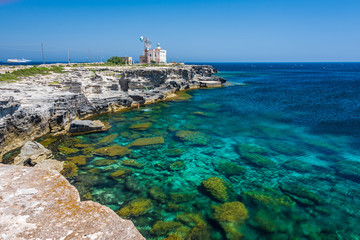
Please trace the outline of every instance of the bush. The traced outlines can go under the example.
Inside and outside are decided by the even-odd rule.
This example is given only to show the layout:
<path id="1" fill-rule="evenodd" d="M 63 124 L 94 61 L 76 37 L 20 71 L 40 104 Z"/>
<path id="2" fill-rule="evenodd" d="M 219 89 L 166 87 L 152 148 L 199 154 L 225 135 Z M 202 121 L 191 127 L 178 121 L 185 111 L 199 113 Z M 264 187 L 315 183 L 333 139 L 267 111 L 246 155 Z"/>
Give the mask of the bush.
<path id="1" fill-rule="evenodd" d="M 128 63 L 122 58 L 117 56 L 112 56 L 114 57 L 110 57 L 107 61 L 108 64 L 120 65 L 124 65 Z"/>

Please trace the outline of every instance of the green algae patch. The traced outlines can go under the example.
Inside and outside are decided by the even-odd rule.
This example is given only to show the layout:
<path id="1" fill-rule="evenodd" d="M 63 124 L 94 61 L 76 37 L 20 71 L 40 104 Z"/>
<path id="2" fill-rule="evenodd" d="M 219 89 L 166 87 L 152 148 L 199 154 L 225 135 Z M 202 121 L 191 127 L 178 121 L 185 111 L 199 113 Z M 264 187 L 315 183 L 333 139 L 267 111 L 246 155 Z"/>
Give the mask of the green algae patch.
<path id="1" fill-rule="evenodd" d="M 188 193 L 170 193 L 170 201 L 176 203 L 181 203 L 188 202 L 194 199 L 195 195 L 196 194 Z"/>
<path id="2" fill-rule="evenodd" d="M 131 153 L 131 149 L 130 151 L 127 147 L 120 146 L 118 145 L 114 145 L 114 146 L 105 147 L 97 149 L 94 152 L 94 154 L 102 156 L 111 156 L 109 157 L 119 156 L 121 157 L 127 155 Z"/>
<path id="3" fill-rule="evenodd" d="M 85 148 L 81 150 L 83 153 L 84 154 L 89 155 L 87 154 L 92 154 L 95 150 L 95 148 L 91 147 L 87 147 L 89 148 Z"/>
<path id="4" fill-rule="evenodd" d="M 94 162 L 94 165 L 97 166 L 106 166 L 111 165 L 117 163 L 117 161 L 116 160 L 102 159 L 100 160 L 98 160 Z"/>
<path id="5" fill-rule="evenodd" d="M 184 239 L 211 239 L 211 234 L 209 225 L 206 222 L 202 215 L 198 213 L 183 213 L 176 216 L 176 220 L 180 221 L 186 225 L 191 228 L 189 232 L 187 237 L 184 237 Z"/>
<path id="6" fill-rule="evenodd" d="M 167 237 L 162 239 L 163 240 L 180 240 L 184 239 L 182 238 L 176 234 L 172 234 Z"/>
<path id="7" fill-rule="evenodd" d="M 242 157 L 245 160 L 250 164 L 259 167 L 271 167 L 275 165 L 275 164 L 273 161 L 266 157 L 259 154 L 254 153 L 250 153 L 248 154 L 243 154 Z"/>
<path id="8" fill-rule="evenodd" d="M 75 144 L 74 147 L 79 148 L 89 148 L 95 146 L 95 144 L 91 144 L 77 143 L 79 144 Z"/>
<path id="9" fill-rule="evenodd" d="M 202 184 L 202 185 L 207 193 L 212 197 L 217 200 L 221 202 L 227 202 L 230 197 L 229 193 L 228 184 L 222 179 L 218 177 L 212 177 L 208 179 L 203 181 Z"/>
<path id="10" fill-rule="evenodd" d="M 255 154 L 266 155 L 268 151 L 264 148 L 254 144 L 240 144 L 236 146 L 236 148 L 237 152 L 241 155 L 250 154 Z"/>
<path id="11" fill-rule="evenodd" d="M 136 168 L 143 168 L 142 164 L 141 164 L 135 160 L 133 159 L 127 159 L 121 162 L 121 164 L 125 166 Z"/>
<path id="12" fill-rule="evenodd" d="M 70 178 L 76 176 L 78 173 L 78 169 L 76 165 L 74 163 L 70 162 L 65 162 L 62 170 L 60 173 L 66 178 Z"/>
<path id="13" fill-rule="evenodd" d="M 58 149 L 62 155 L 68 155 L 73 154 L 78 152 L 79 150 L 75 148 L 71 148 L 63 146 L 64 147 L 58 147 Z"/>
<path id="14" fill-rule="evenodd" d="M 171 163 L 169 166 L 169 170 L 174 171 L 179 171 L 185 169 L 185 165 L 184 163 L 180 161 L 178 161 Z"/>
<path id="15" fill-rule="evenodd" d="M 107 144 L 111 143 L 115 140 L 118 135 L 119 134 L 113 134 L 109 135 L 101 139 L 98 143 L 99 144 Z"/>
<path id="16" fill-rule="evenodd" d="M 152 124 L 153 123 L 147 122 L 145 123 L 140 123 L 134 124 L 129 127 L 132 130 L 136 130 L 143 131 L 148 129 Z"/>
<path id="17" fill-rule="evenodd" d="M 133 201 L 128 205 L 120 209 L 117 213 L 119 216 L 128 218 L 130 217 L 134 217 L 143 215 L 147 213 L 153 209 L 153 205 L 150 199 L 138 198 Z"/>
<path id="18" fill-rule="evenodd" d="M 249 218 L 247 209 L 246 209 L 244 204 L 240 202 L 228 202 L 221 205 L 215 206 L 213 207 L 214 211 L 214 218 L 224 230 L 226 234 L 226 238 L 230 240 L 234 239 L 241 239 L 245 236 L 239 231 L 240 226 L 244 224 L 245 220 Z"/>
<path id="19" fill-rule="evenodd" d="M 180 157 L 182 155 L 183 151 L 184 150 L 178 149 L 169 149 L 167 150 L 166 151 L 166 155 L 169 157 Z"/>
<path id="20" fill-rule="evenodd" d="M 176 101 L 184 101 L 192 99 L 192 96 L 185 91 L 180 91 L 175 94 L 177 95 L 169 99 Z"/>
<path id="21" fill-rule="evenodd" d="M 149 231 L 153 234 L 157 236 L 162 236 L 172 232 L 176 231 L 176 229 L 182 226 L 182 224 L 178 222 L 172 221 L 157 221 L 153 226 L 151 230 Z"/>
<path id="22" fill-rule="evenodd" d="M 86 158 L 88 157 L 84 156 L 77 156 L 73 157 L 68 157 L 67 160 L 77 165 L 86 165 Z"/>
<path id="23" fill-rule="evenodd" d="M 273 191 L 256 191 L 252 192 L 245 192 L 243 193 L 244 197 L 245 197 L 252 200 L 261 205 L 271 208 L 280 206 L 291 207 L 295 205 L 295 202 L 289 197 L 285 195 L 277 193 Z"/>
<path id="24" fill-rule="evenodd" d="M 41 144 L 45 147 L 47 147 L 51 144 L 57 141 L 58 139 L 54 137 L 50 137 L 48 138 L 47 138 L 40 142 L 40 144 Z"/>
<path id="25" fill-rule="evenodd" d="M 164 192 L 160 187 L 152 187 L 148 192 L 152 199 L 156 200 L 162 203 L 165 203 L 166 199 L 167 201 L 167 196 Z"/>
<path id="26" fill-rule="evenodd" d="M 131 175 L 132 174 L 132 170 L 127 168 L 123 168 L 125 169 L 120 169 L 110 174 L 111 177 L 115 179 L 122 178 L 124 178 Z"/>
<path id="27" fill-rule="evenodd" d="M 130 147 L 137 147 L 153 145 L 164 144 L 164 138 L 159 136 L 159 137 L 141 138 L 137 139 L 128 145 Z"/>
<path id="28" fill-rule="evenodd" d="M 187 142 L 194 145 L 207 145 L 210 140 L 210 137 L 203 133 L 197 131 L 193 131 L 181 130 L 176 132 L 176 137 L 182 141 Z"/>
<path id="29" fill-rule="evenodd" d="M 223 161 L 218 164 L 217 169 L 218 171 L 228 177 L 237 175 L 241 175 L 245 173 L 245 168 L 238 165 L 234 163 L 227 161 Z"/>

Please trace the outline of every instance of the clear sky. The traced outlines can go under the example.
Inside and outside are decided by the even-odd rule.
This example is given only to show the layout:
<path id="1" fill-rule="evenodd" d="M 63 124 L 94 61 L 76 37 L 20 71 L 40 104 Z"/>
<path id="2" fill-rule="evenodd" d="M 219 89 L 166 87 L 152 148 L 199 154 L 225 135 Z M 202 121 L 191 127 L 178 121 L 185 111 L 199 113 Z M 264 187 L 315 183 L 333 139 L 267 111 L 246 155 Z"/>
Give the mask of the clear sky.
<path id="1" fill-rule="evenodd" d="M 99 60 L 102 52 L 105 58 L 115 55 L 120 56 L 131 56 L 137 60 L 142 51 L 143 47 L 139 40 L 140 35 L 149 36 L 155 46 L 158 41 L 168 52 L 168 60 L 212 62 L 247 62 L 360 61 L 360 0 L 206 0 L 158 0 L 152 1 L 130 0 L 0 0 L 0 61 L 16 57 L 22 57 L 41 61 L 41 43 L 43 41 L 46 59 L 50 61 L 67 61 L 67 49 L 69 49 L 71 60 L 86 61 L 90 48 L 93 60 Z"/>

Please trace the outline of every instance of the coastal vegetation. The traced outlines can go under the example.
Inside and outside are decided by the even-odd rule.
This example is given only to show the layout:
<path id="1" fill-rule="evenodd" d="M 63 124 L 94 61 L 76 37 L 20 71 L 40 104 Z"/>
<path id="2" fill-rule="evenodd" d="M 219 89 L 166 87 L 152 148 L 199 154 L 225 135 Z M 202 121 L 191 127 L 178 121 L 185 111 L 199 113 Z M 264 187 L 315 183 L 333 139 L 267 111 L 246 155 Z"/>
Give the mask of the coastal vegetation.
<path id="1" fill-rule="evenodd" d="M 62 66 L 53 66 L 49 68 L 45 67 L 41 67 L 33 66 L 33 67 L 16 70 L 8 73 L 2 74 L 0 74 L 0 81 L 16 81 L 23 77 L 26 77 L 38 75 L 47 75 L 51 73 L 51 72 L 56 73 L 62 73 L 64 69 Z"/>
<path id="2" fill-rule="evenodd" d="M 108 64 L 119 65 L 126 65 L 127 63 L 123 58 L 116 56 L 112 56 L 114 57 L 110 57 L 107 61 L 106 63 Z"/>

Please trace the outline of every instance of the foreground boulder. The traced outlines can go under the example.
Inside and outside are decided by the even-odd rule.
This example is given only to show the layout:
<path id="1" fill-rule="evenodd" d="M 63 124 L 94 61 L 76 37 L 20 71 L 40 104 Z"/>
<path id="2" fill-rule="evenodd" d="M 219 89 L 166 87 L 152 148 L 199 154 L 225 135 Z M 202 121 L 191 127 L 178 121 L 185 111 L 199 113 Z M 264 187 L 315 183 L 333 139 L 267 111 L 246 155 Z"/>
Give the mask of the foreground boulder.
<path id="1" fill-rule="evenodd" d="M 91 201 L 81 202 L 78 191 L 61 175 L 58 172 L 20 166 L 6 165 L 0 164 L 0 239 L 113 239 L 119 240 L 144 239 L 134 226 L 131 221 L 122 219 L 109 208 Z"/>
<path id="2" fill-rule="evenodd" d="M 14 159 L 14 164 L 16 165 L 27 166 L 34 166 L 37 168 L 48 170 L 55 170 L 59 172 L 63 169 L 63 162 L 58 161 L 54 159 L 52 159 L 53 156 L 51 151 L 43 146 L 43 145 L 35 141 L 32 142 L 30 141 L 25 143 L 25 144 L 21 149 L 21 151 L 19 155 Z"/>
<path id="3" fill-rule="evenodd" d="M 82 133 L 95 132 L 105 130 L 106 127 L 105 126 L 100 120 L 92 120 L 94 121 L 88 120 L 76 120 L 71 122 L 69 132 L 72 133 Z"/>

